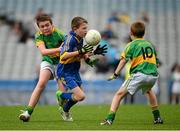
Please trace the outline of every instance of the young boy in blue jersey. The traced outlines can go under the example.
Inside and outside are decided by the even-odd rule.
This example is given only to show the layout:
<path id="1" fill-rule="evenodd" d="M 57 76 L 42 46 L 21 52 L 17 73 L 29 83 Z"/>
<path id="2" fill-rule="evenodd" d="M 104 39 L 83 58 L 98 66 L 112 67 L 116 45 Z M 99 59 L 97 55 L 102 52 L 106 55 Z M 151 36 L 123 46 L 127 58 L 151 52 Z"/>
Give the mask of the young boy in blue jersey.
<path id="1" fill-rule="evenodd" d="M 71 93 L 64 92 L 58 91 L 56 93 L 57 98 L 59 102 L 60 106 L 62 106 L 61 111 L 61 115 L 64 121 L 73 121 L 72 117 L 69 112 L 70 108 L 74 105 L 79 101 L 81 101 L 85 99 L 85 94 L 81 87 L 82 83 L 79 72 L 81 59 L 85 59 L 86 63 L 92 66 L 93 65 L 95 61 L 91 60 L 89 57 L 92 55 L 100 54 L 103 55 L 106 53 L 106 47 L 102 47 L 98 46 L 93 52 L 93 47 L 90 45 L 83 45 L 83 39 L 85 36 L 87 32 L 88 26 L 88 21 L 81 17 L 74 17 L 72 20 L 71 25 L 72 31 L 70 31 L 63 44 L 60 53 L 61 53 L 60 57 L 60 61 L 58 65 L 57 73 L 58 77 L 62 82 L 66 90 L 71 90 Z M 63 102 L 65 100 L 67 101 L 64 105 Z"/>

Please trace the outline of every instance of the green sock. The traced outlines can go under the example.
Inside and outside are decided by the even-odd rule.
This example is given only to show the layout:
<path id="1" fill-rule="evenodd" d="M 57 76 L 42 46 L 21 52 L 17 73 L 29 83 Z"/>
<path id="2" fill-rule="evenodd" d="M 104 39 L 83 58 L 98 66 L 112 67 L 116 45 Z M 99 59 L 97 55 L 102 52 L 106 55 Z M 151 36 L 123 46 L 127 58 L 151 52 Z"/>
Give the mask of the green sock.
<path id="1" fill-rule="evenodd" d="M 33 112 L 34 108 L 30 106 L 27 106 L 25 110 L 27 110 L 30 116 Z"/>
<path id="2" fill-rule="evenodd" d="M 152 112 L 154 116 L 154 119 L 158 119 L 156 118 L 160 117 L 160 113 L 159 110 L 156 110 L 152 111 Z"/>
<path id="3" fill-rule="evenodd" d="M 62 93 L 59 89 L 57 92 L 56 90 L 56 96 L 59 97 L 60 97 Z"/>
<path id="4" fill-rule="evenodd" d="M 113 112 L 109 112 L 109 113 L 106 119 L 113 121 L 115 118 L 115 113 Z"/>

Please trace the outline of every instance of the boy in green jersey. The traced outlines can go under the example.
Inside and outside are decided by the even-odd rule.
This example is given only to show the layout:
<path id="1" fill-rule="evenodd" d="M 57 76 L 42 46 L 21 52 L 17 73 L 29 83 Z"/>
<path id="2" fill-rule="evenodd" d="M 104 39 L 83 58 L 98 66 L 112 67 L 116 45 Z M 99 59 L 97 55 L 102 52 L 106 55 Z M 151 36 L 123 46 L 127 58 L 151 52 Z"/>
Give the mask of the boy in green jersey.
<path id="1" fill-rule="evenodd" d="M 56 67 L 59 62 L 60 53 L 60 47 L 62 43 L 65 39 L 65 34 L 56 28 L 54 26 L 50 17 L 50 16 L 49 16 L 45 14 L 41 15 L 36 18 L 36 22 L 38 26 L 40 31 L 35 34 L 35 43 L 39 50 L 42 56 L 42 61 L 40 66 L 40 70 L 39 79 L 37 84 L 30 98 L 28 106 L 25 108 L 19 116 L 20 120 L 25 121 L 29 121 L 31 115 L 36 105 L 37 104 L 41 94 L 45 87 L 45 86 L 50 79 L 56 79 L 58 84 L 59 90 L 64 91 L 64 88 L 61 82 L 57 80 L 56 73 Z"/>
<path id="2" fill-rule="evenodd" d="M 145 31 L 145 27 L 144 23 L 140 22 L 136 22 L 131 25 L 130 34 L 133 41 L 127 44 L 127 45 L 123 53 L 122 53 L 120 61 L 114 73 L 108 80 L 112 80 L 115 79 L 119 76 L 120 72 L 127 62 L 130 61 L 131 66 L 130 67 L 130 77 L 124 82 L 120 88 L 115 94 L 113 98 L 111 106 L 110 111 L 106 118 L 103 122 L 99 123 L 102 125 L 110 125 L 112 124 L 114 119 L 120 103 L 123 97 L 127 95 L 128 92 L 132 95 L 138 91 L 138 90 L 142 90 L 143 94 L 146 94 L 147 97 L 151 106 L 153 115 L 154 117 L 154 124 L 160 124 L 164 123 L 160 116 L 160 113 L 158 109 L 158 105 L 156 97 L 154 93 L 151 88 L 152 88 L 158 78 L 158 74 L 157 67 L 158 64 L 156 56 L 156 52 L 152 45 L 152 44 L 145 40 L 143 38 Z"/>

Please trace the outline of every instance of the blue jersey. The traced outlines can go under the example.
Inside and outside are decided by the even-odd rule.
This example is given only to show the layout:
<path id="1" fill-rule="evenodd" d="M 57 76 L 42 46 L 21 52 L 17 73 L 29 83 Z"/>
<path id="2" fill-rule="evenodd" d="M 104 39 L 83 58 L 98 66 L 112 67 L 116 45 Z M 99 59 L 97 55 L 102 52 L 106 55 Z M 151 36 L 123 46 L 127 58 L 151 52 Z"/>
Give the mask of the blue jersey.
<path id="1" fill-rule="evenodd" d="M 67 36 L 62 46 L 62 48 L 60 54 L 60 60 L 58 65 L 57 72 L 58 78 L 62 80 L 62 81 L 66 88 L 67 85 L 69 89 L 70 88 L 74 88 L 76 86 L 80 86 L 82 82 L 81 83 L 81 79 L 79 73 L 81 58 L 81 56 L 72 57 L 65 60 L 62 60 L 62 59 L 67 52 L 72 52 L 76 51 L 83 46 L 83 39 L 79 40 L 76 36 L 76 35 L 72 30 Z"/>

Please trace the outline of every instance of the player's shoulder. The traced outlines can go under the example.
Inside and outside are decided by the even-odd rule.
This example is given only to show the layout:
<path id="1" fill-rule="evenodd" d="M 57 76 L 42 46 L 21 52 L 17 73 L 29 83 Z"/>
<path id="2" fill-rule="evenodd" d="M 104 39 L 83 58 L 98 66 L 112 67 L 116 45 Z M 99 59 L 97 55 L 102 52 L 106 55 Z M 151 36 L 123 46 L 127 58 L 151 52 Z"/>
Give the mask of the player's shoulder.
<path id="1" fill-rule="evenodd" d="M 75 39 L 72 35 L 69 34 L 65 36 L 65 44 L 68 45 L 73 45 L 71 44 L 75 43 L 76 40 Z"/>
<path id="2" fill-rule="evenodd" d="M 155 49 L 155 45 L 151 42 L 153 41 L 148 40 L 144 40 L 145 46 L 151 47 L 151 48 Z"/>
<path id="3" fill-rule="evenodd" d="M 153 45 L 152 41 L 148 40 L 146 40 L 147 43 L 154 47 L 154 43 Z"/>
<path id="4" fill-rule="evenodd" d="M 56 32 L 61 35 L 64 35 L 65 37 L 66 33 L 64 31 L 56 27 L 54 27 L 54 32 Z"/>
<path id="5" fill-rule="evenodd" d="M 56 32 L 60 33 L 61 31 L 59 28 L 55 27 L 54 26 L 54 30 L 53 28 L 54 32 Z"/>
<path id="6" fill-rule="evenodd" d="M 40 38 L 42 37 L 43 33 L 39 31 L 35 33 L 35 39 Z"/>
<path id="7" fill-rule="evenodd" d="M 126 47 L 131 46 L 133 42 L 132 40 L 131 42 L 127 43 Z"/>
<path id="8" fill-rule="evenodd" d="M 134 42 L 132 41 L 128 43 L 127 44 L 125 48 L 129 48 L 133 46 L 134 46 Z"/>

